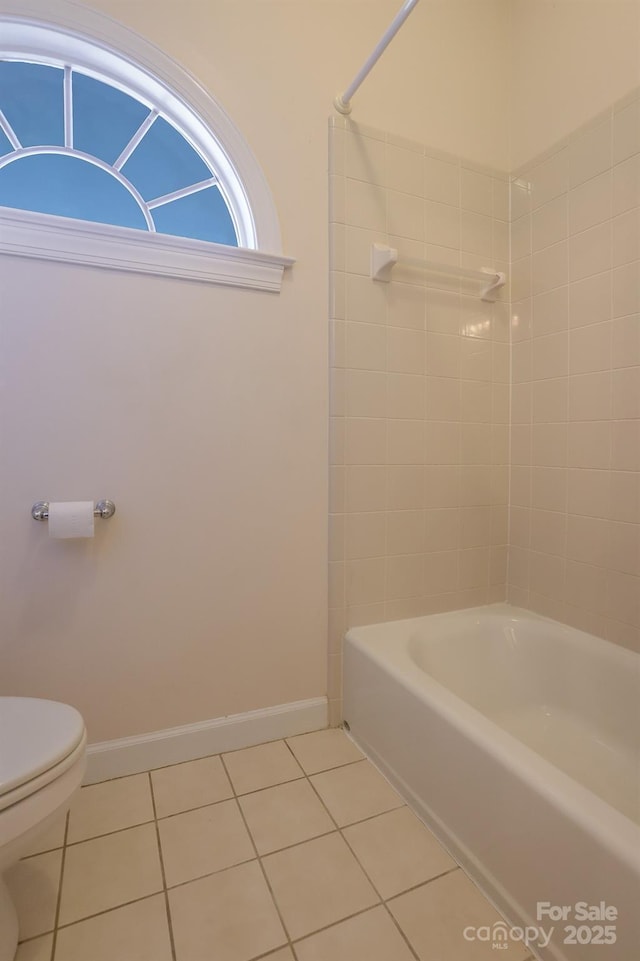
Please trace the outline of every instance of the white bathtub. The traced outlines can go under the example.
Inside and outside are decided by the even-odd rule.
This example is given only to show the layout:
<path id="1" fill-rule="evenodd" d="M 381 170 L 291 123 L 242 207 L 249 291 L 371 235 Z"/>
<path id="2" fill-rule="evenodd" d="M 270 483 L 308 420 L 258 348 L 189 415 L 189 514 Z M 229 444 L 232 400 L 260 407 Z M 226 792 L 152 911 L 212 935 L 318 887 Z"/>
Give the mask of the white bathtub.
<path id="1" fill-rule="evenodd" d="M 344 655 L 344 717 L 355 740 L 389 778 L 511 924 L 540 929 L 540 936 L 530 933 L 530 947 L 540 958 L 582 961 L 638 961 L 640 957 L 640 655 L 517 608 L 500 604 L 468 610 L 352 629 L 346 635 Z M 555 929 L 547 947 L 541 947 L 551 928 Z"/>

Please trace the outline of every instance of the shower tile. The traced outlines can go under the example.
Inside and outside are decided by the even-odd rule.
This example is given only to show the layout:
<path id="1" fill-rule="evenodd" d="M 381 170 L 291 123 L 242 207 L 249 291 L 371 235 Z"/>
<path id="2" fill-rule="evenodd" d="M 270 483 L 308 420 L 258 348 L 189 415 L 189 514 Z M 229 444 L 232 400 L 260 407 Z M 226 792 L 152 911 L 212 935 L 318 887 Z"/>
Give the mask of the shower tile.
<path id="1" fill-rule="evenodd" d="M 504 180 L 496 179 L 493 180 L 493 200 L 492 213 L 493 217 L 500 221 L 509 222 L 509 203 L 510 185 L 506 177 Z"/>
<path id="2" fill-rule="evenodd" d="M 425 491 L 425 468 L 415 465 L 392 465 L 387 468 L 387 502 L 385 506 L 389 510 L 419 510 L 424 507 Z"/>
<path id="3" fill-rule="evenodd" d="M 348 417 L 346 421 L 345 454 L 345 464 L 369 465 L 384 464 L 386 460 L 386 423 L 384 419 L 364 418 L 354 418 Z"/>
<path id="4" fill-rule="evenodd" d="M 423 206 L 423 201 L 409 194 L 389 190 L 387 194 L 387 229 L 389 234 L 419 241 L 425 240 L 425 222 Z"/>
<path id="5" fill-rule="evenodd" d="M 442 160 L 429 156 L 424 157 L 424 195 L 426 199 L 455 206 L 460 204 L 460 169 L 459 164 Z"/>
<path id="6" fill-rule="evenodd" d="M 567 237 L 567 196 L 563 194 L 550 201 L 535 211 L 532 217 L 532 245 L 533 251 L 538 251 L 544 248 L 560 242 Z"/>
<path id="7" fill-rule="evenodd" d="M 386 193 L 383 189 L 361 181 L 348 179 L 346 185 L 346 223 L 358 227 L 379 231 L 384 231 L 386 227 Z"/>
<path id="8" fill-rule="evenodd" d="M 62 858 L 62 851 L 47 852 L 20 861 L 6 872 L 5 878 L 17 912 L 21 938 L 30 938 L 54 929 Z"/>
<path id="9" fill-rule="evenodd" d="M 615 318 L 638 313 L 640 309 L 640 261 L 613 269 L 612 285 L 613 291 L 613 314 Z"/>
<path id="10" fill-rule="evenodd" d="M 571 234 L 575 234 L 598 224 L 612 217 L 612 173 L 608 170 L 569 192 L 569 225 Z"/>
<path id="11" fill-rule="evenodd" d="M 132 828 L 102 837 L 79 843 L 67 848 L 60 911 L 60 924 L 66 924 L 161 891 L 163 884 L 155 826 L 150 824 Z"/>
<path id="12" fill-rule="evenodd" d="M 353 764 L 312 776 L 310 780 L 339 826 L 343 826 L 403 805 L 402 799 L 368 760 L 362 760 Z"/>
<path id="13" fill-rule="evenodd" d="M 175 888 L 168 893 L 177 961 L 193 961 L 210 957 L 214 944 L 216 961 L 246 961 L 286 944 L 287 938 L 258 862 L 251 862 Z"/>
<path id="14" fill-rule="evenodd" d="M 407 511 L 391 511 L 386 513 L 386 549 L 388 557 L 398 554 L 415 554 L 420 553 L 424 550 L 425 536 L 425 516 L 423 511 L 409 510 Z"/>
<path id="15" fill-rule="evenodd" d="M 463 936 L 464 928 L 495 924 L 502 919 L 492 906 L 459 869 L 447 875 L 391 900 L 388 906 L 421 961 L 429 961 L 433 958 L 444 961 L 489 961 L 496 956 L 490 942 L 468 941 Z M 520 943 L 510 942 L 508 951 L 503 953 L 513 961 L 524 961 L 529 951 Z"/>
<path id="16" fill-rule="evenodd" d="M 153 820 L 153 807 L 148 774 L 138 774 L 83 787 L 72 803 L 69 815 L 68 843 L 84 840 Z"/>
<path id="17" fill-rule="evenodd" d="M 386 460 L 387 464 L 404 465 L 422 465 L 425 460 L 425 438 L 424 434 L 425 426 L 423 420 L 413 420 L 395 419 L 388 422 L 386 428 Z"/>
<path id="18" fill-rule="evenodd" d="M 409 555 L 399 555 L 386 557 L 385 601 L 420 596 L 422 592 L 424 572 L 424 562 L 421 554 L 413 554 Z"/>
<path id="19" fill-rule="evenodd" d="M 640 101 L 635 101 L 622 109 L 615 112 L 613 122 L 613 159 L 616 164 L 639 152 L 640 148 Z"/>
<path id="20" fill-rule="evenodd" d="M 352 322 L 372 324 L 385 324 L 387 316 L 387 311 L 385 295 L 385 285 L 372 283 L 369 277 L 363 277 L 353 274 L 348 274 L 345 281 L 346 311 L 346 319 Z"/>
<path id="21" fill-rule="evenodd" d="M 461 206 L 466 210 L 491 217 L 493 213 L 493 182 L 492 178 L 484 174 L 462 167 L 461 172 Z"/>
<path id="22" fill-rule="evenodd" d="M 343 919 L 377 903 L 379 898 L 342 837 L 337 832 L 264 857 L 262 862 L 275 899 L 291 938 L 297 939 Z M 353 766 L 341 770 L 350 771 Z"/>
<path id="23" fill-rule="evenodd" d="M 612 230 L 610 221 L 606 221 L 571 237 L 569 243 L 569 280 L 574 281 L 581 280 L 599 272 L 607 270 L 611 267 L 611 240 Z"/>
<path id="24" fill-rule="evenodd" d="M 425 336 L 423 331 L 399 328 L 389 328 L 387 332 L 387 369 L 396 373 L 424 374 Z"/>
<path id="25" fill-rule="evenodd" d="M 348 561 L 346 567 L 346 593 L 348 605 L 360 605 L 376 603 L 384 600 L 384 583 L 385 561 L 384 557 L 374 557 Z"/>
<path id="26" fill-rule="evenodd" d="M 158 825 L 167 886 L 173 886 L 255 858 L 255 852 L 235 800 L 229 800 L 162 819 Z"/>
<path id="27" fill-rule="evenodd" d="M 298 961 L 358 961 L 362 959 L 369 961 L 413 961 L 413 955 L 388 914 L 383 907 L 376 907 L 352 918 L 334 925 L 327 929 L 297 942 L 295 946 Z"/>
<path id="28" fill-rule="evenodd" d="M 172 955 L 164 895 L 157 895 L 116 909 L 61 929 L 58 933 L 56 945 L 56 961 L 111 961 L 117 958 L 129 961 L 171 961 Z"/>
<path id="29" fill-rule="evenodd" d="M 613 193 L 613 208 L 612 212 L 614 216 L 638 206 L 640 202 L 640 153 L 614 167 L 612 187 Z"/>
<path id="30" fill-rule="evenodd" d="M 586 326 L 607 321 L 611 316 L 611 275 L 609 270 L 569 285 L 569 324 L 570 328 Z"/>
<path id="31" fill-rule="evenodd" d="M 391 189 L 400 191 L 422 198 L 423 182 L 423 165 L 424 159 L 422 151 L 407 149 L 387 144 L 386 162 L 387 160 L 386 183 Z"/>
<path id="32" fill-rule="evenodd" d="M 613 266 L 618 266 L 626 264 L 640 257 L 640 213 L 635 209 L 617 217 L 613 220 L 613 237 L 612 260 Z"/>
<path id="33" fill-rule="evenodd" d="M 608 568 L 637 576 L 640 576 L 640 531 L 636 524 L 614 522 L 610 521 L 607 550 Z"/>
<path id="34" fill-rule="evenodd" d="M 313 774 L 333 768 L 342 766 L 362 759 L 362 753 L 342 730 L 328 729 L 288 738 L 287 742 L 306 774 Z"/>
<path id="35" fill-rule="evenodd" d="M 264 855 L 283 848 L 291 846 L 335 830 L 335 825 L 315 793 L 306 780 L 288 783 L 243 796 L 239 802 L 259 855 Z"/>
<path id="36" fill-rule="evenodd" d="M 352 465 L 346 469 L 345 482 L 345 508 L 348 513 L 385 510 L 387 503 L 387 468 L 381 465 L 369 466 Z"/>
<path id="37" fill-rule="evenodd" d="M 346 828 L 344 832 L 345 838 L 382 898 L 387 899 L 455 868 L 456 864 L 432 834 L 406 806 Z"/>
<path id="38" fill-rule="evenodd" d="M 360 512 L 347 515 L 346 520 L 346 556 L 348 560 L 370 557 L 378 557 L 385 554 L 385 512 Z"/>
<path id="39" fill-rule="evenodd" d="M 532 261 L 532 292 L 534 296 L 544 292 L 568 284 L 568 257 L 567 242 L 563 241 L 533 253 Z M 577 253 L 575 253 L 576 263 L 576 271 L 574 279 L 596 271 L 587 268 L 581 261 L 577 264 Z M 599 240 L 594 239 L 593 243 L 596 250 L 596 257 L 600 257 L 600 251 Z M 584 259 L 587 263 L 587 255 L 585 254 Z M 573 238 L 573 242 L 577 242 L 577 238 Z M 592 262 L 588 260 L 589 268 Z"/>
<path id="40" fill-rule="evenodd" d="M 346 375 L 346 413 L 352 417 L 371 417 L 375 418 L 384 417 L 386 412 L 386 391 L 387 377 L 385 372 L 358 370 L 347 370 Z"/>
<path id="41" fill-rule="evenodd" d="M 607 116 L 605 120 L 589 127 L 585 130 L 572 138 L 568 148 L 569 160 L 569 178 L 570 186 L 574 187 L 592 178 L 608 169 L 611 163 L 611 117 Z M 624 159 L 621 155 L 618 159 Z"/>
<path id="42" fill-rule="evenodd" d="M 283 741 L 276 741 L 225 754 L 222 757 L 234 788 L 237 794 L 245 794 L 304 776 L 302 770 Z"/>
<path id="43" fill-rule="evenodd" d="M 424 239 L 429 243 L 451 248 L 458 248 L 460 243 L 460 213 L 458 208 L 445 204 L 426 201 L 425 208 L 425 226 Z"/>
<path id="44" fill-rule="evenodd" d="M 348 322 L 346 326 L 346 347 L 345 362 L 347 367 L 355 369 L 384 371 L 386 367 L 386 333 L 384 327 L 379 325 Z"/>
<path id="45" fill-rule="evenodd" d="M 611 326 L 608 322 L 577 328 L 569 332 L 569 369 L 571 374 L 581 374 L 607 370 L 611 367 Z"/>

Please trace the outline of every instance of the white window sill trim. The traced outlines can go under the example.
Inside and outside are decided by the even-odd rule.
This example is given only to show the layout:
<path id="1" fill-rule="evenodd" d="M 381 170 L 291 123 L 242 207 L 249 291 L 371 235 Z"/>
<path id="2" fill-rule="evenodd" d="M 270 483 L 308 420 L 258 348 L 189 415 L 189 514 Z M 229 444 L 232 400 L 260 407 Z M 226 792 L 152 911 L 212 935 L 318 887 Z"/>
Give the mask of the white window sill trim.
<path id="1" fill-rule="evenodd" d="M 0 207 L 0 254 L 76 264 L 198 281 L 212 284 L 278 292 L 281 288 L 284 269 L 290 267 L 296 261 L 282 255 L 109 225 L 101 224 L 4 207 Z"/>

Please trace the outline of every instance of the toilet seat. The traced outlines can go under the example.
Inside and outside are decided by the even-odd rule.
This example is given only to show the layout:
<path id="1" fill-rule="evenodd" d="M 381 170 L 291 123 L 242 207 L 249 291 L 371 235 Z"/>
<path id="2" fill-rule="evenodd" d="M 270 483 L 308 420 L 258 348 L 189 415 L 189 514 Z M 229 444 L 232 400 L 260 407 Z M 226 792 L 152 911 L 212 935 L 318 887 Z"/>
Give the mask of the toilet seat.
<path id="1" fill-rule="evenodd" d="M 73 707 L 57 702 L 32 698 L 0 697 L 0 811 L 42 788 L 60 775 L 75 763 L 85 750 L 86 736 L 84 722 L 80 714 Z"/>

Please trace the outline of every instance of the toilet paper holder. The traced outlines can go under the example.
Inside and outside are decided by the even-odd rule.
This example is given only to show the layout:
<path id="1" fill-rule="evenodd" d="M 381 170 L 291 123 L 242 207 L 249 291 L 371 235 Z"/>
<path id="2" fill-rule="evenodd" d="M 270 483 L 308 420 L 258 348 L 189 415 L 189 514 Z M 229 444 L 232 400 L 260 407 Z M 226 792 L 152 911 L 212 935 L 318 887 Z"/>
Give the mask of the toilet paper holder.
<path id="1" fill-rule="evenodd" d="M 95 505 L 93 513 L 95 517 L 100 517 L 104 519 L 108 519 L 114 515 L 116 511 L 116 506 L 111 500 L 100 500 Z M 33 519 L 40 521 L 47 521 L 49 516 L 49 502 L 42 501 L 33 504 L 31 512 Z"/>

